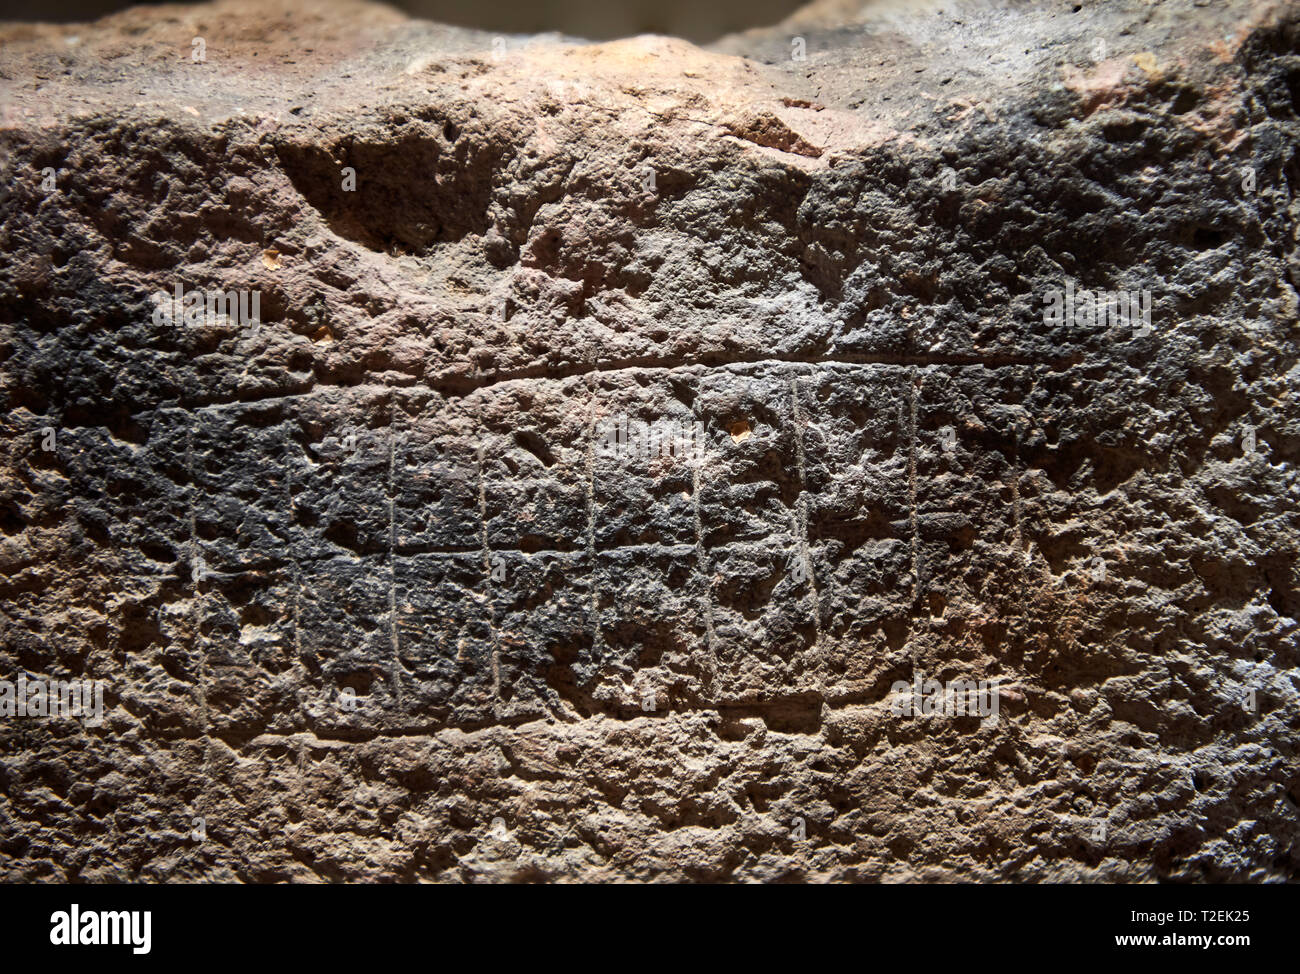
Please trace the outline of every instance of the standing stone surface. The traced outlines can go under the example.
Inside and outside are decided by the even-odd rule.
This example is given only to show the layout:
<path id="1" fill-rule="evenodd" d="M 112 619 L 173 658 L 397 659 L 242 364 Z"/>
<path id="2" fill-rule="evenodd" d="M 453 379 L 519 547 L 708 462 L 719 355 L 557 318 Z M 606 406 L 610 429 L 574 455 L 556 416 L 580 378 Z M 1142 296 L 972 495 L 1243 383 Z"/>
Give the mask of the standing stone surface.
<path id="1" fill-rule="evenodd" d="M 384 5 L 225 1 L 130 10 L 90 25 L 0 25 L 0 678 L 105 680 L 103 719 L 0 717 L 0 877 L 12 881 L 1269 881 L 1300 879 L 1299 259 L 1300 3 L 974 0 L 940 4 L 814 2 L 783 24 L 698 46 L 657 36 L 594 45 L 562 36 L 500 37 L 408 19 Z M 898 713 L 931 680 L 992 682 L 993 714 Z M 171 314 L 175 293 L 245 293 L 244 313 L 200 315 Z"/>

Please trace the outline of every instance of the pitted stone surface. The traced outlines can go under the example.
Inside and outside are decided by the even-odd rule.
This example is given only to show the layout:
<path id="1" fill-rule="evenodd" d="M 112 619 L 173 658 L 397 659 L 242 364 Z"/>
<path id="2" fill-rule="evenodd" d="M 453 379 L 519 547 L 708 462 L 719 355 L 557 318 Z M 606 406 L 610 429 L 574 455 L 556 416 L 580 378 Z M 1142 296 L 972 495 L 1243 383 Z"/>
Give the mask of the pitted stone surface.
<path id="1" fill-rule="evenodd" d="M 0 674 L 108 680 L 104 722 L 0 719 L 0 874 L 9 880 L 746 880 L 1293 880 L 1300 874 L 1297 647 L 1300 589 L 1296 139 L 1300 118 L 1300 8 L 1288 3 L 811 4 L 785 24 L 700 47 L 656 36 L 596 45 L 558 36 L 502 38 L 420 22 L 371 4 L 226 3 L 135 9 L 92 25 L 0 27 L 0 627 Z M 998 719 L 895 716 L 892 686 L 915 676 L 1000 682 Z M 1046 294 L 1063 288 L 1152 293 L 1151 328 L 1045 317 Z M 176 289 L 258 292 L 261 320 L 187 325 L 159 319 L 154 295 Z M 603 449 L 619 417 L 703 435 L 686 457 Z"/>

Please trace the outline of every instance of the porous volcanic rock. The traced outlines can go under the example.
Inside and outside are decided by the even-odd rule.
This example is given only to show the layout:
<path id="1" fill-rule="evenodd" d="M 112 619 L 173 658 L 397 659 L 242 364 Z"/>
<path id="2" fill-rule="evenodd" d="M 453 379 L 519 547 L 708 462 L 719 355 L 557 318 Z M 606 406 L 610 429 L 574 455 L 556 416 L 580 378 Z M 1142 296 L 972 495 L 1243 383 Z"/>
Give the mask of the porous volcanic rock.
<path id="1" fill-rule="evenodd" d="M 559 36 L 501 38 L 409 19 L 383 5 L 224 2 L 133 9 L 89 25 L 0 25 L 0 678 L 104 679 L 103 719 L 0 718 L 0 877 L 44 881 L 577 881 L 1292 880 L 1300 877 L 1297 664 L 1300 608 L 1298 247 L 1300 2 L 1079 2 L 814 3 L 783 24 L 698 46 L 657 36 L 594 44 Z M 916 680 L 995 682 L 997 715 L 897 714 Z M 259 316 L 183 322 L 162 314 L 175 290 L 255 294 Z M 1096 316 L 1093 305 L 1110 292 L 1149 294 L 1150 321 Z"/>

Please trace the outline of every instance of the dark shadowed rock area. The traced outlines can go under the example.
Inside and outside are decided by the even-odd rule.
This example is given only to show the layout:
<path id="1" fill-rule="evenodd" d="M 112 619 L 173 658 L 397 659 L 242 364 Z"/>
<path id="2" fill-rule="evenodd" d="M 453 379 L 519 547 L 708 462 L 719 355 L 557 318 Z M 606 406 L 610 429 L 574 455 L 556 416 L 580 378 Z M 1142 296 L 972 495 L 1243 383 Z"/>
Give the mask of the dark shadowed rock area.
<path id="1" fill-rule="evenodd" d="M 103 717 L 0 717 L 0 877 L 13 881 L 717 881 L 1272 881 L 1300 879 L 1300 476 L 1299 242 L 1300 4 L 1239 2 L 813 3 L 783 24 L 700 47 L 660 36 L 596 44 L 554 35 L 502 38 L 410 19 L 379 4 L 229 1 L 130 10 L 93 24 L 0 26 L 0 680 L 104 680 Z M 933 681 L 980 684 L 979 712 L 902 713 Z M 205 313 L 172 315 L 177 289 Z"/>

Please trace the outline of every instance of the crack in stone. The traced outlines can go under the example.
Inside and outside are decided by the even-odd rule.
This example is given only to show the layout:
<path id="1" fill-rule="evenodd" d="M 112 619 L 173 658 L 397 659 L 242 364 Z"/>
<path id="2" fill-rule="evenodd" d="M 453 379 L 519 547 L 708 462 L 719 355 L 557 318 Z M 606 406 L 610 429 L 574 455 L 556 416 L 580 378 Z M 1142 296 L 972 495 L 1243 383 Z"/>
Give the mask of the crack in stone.
<path id="1" fill-rule="evenodd" d="M 1084 363 L 1082 354 L 1048 360 L 1016 355 L 910 354 L 863 354 L 845 354 L 831 357 L 762 355 L 751 358 L 665 358 L 623 359 L 603 363 L 566 366 L 536 366 L 516 370 L 470 375 L 446 370 L 426 380 L 412 376 L 408 382 L 400 384 L 374 382 L 340 383 L 318 381 L 303 391 L 269 395 L 231 398 L 182 398 L 173 405 L 164 405 L 131 414 L 136 417 L 155 411 L 200 411 L 311 398 L 322 395 L 326 390 L 351 390 L 379 395 L 426 392 L 462 399 L 480 390 L 514 382 L 531 381 L 561 381 L 623 371 L 664 372 L 747 369 L 766 367 L 810 367 L 825 366 L 909 368 L 918 367 L 981 367 L 992 369 L 1023 367 L 1063 371 Z"/>

